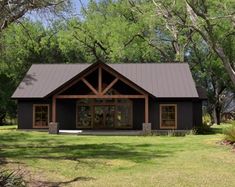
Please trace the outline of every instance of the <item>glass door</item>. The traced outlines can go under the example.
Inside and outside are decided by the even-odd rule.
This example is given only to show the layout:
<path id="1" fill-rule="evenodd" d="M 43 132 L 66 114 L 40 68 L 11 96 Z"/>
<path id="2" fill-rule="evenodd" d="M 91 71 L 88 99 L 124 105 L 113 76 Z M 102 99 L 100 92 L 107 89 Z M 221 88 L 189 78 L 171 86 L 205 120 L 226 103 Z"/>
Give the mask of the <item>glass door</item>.
<path id="1" fill-rule="evenodd" d="M 94 108 L 94 114 L 93 123 L 93 127 L 97 129 L 110 129 L 114 128 L 115 124 L 115 106 L 113 105 L 106 105 L 108 106 L 102 105 L 95 105 Z"/>

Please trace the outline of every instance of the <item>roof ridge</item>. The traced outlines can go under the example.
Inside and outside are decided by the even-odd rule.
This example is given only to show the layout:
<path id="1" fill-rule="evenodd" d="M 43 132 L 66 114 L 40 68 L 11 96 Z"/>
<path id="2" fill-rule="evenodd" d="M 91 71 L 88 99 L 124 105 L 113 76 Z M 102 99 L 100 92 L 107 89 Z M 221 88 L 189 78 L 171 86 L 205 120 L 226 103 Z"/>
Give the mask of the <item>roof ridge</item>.
<path id="1" fill-rule="evenodd" d="M 136 65 L 145 64 L 143 65 L 152 64 L 189 64 L 186 62 L 156 62 L 154 63 L 106 63 L 104 64 L 112 65 L 116 65 L 116 64 L 120 65 L 124 65 L 131 64 Z M 91 65 L 95 63 L 93 63 L 34 63 L 31 65 Z"/>

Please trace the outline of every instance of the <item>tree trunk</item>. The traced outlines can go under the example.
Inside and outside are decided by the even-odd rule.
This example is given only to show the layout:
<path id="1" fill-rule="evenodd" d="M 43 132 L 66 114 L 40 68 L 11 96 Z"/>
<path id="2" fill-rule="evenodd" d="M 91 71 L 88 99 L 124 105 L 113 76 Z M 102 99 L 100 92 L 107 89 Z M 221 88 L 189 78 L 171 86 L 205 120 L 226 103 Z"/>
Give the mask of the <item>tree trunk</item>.
<path id="1" fill-rule="evenodd" d="M 213 116 L 215 116 L 213 111 L 211 112 L 209 112 L 209 113 L 211 120 L 211 121 L 212 126 L 215 122 L 215 117 Z"/>
<path id="2" fill-rule="evenodd" d="M 217 45 L 216 44 L 213 48 L 216 53 L 221 60 L 230 78 L 233 83 L 234 87 L 235 85 L 235 72 L 233 68 L 230 63 L 229 59 L 225 54 L 222 48 Z"/>
<path id="3" fill-rule="evenodd" d="M 216 107 L 215 110 L 216 124 L 219 125 L 220 125 L 221 121 L 221 108 L 220 107 Z"/>
<path id="4" fill-rule="evenodd" d="M 5 120 L 6 114 L 4 113 L 2 114 L 0 114 L 0 126 L 3 126 L 5 122 Z"/>

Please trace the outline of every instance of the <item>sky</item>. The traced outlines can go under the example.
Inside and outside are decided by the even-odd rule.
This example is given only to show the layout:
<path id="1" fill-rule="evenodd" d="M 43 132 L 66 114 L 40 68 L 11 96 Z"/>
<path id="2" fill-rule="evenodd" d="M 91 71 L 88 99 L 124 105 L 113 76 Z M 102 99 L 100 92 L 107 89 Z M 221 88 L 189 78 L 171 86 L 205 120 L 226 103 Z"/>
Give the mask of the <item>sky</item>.
<path id="1" fill-rule="evenodd" d="M 86 6 L 89 0 L 81 0 L 81 1 L 78 0 L 72 0 L 72 3 L 75 8 L 77 11 L 80 11 L 80 8 L 81 8 L 81 3 L 85 6 Z M 82 2 L 80 3 L 80 2 Z"/>
<path id="2" fill-rule="evenodd" d="M 43 14 L 33 11 L 29 13 L 28 12 L 25 17 L 31 20 L 36 22 L 37 21 L 42 22 L 45 27 L 49 26 L 52 21 L 59 18 L 59 16 L 56 18 L 53 14 L 53 16 L 47 13 L 48 14 Z M 64 17 L 78 16 L 79 18 L 81 15 L 81 13 L 80 12 L 82 7 L 81 3 L 86 7 L 89 1 L 90 0 L 72 0 L 72 9 L 71 13 L 68 13 L 68 15 L 64 15 Z"/>

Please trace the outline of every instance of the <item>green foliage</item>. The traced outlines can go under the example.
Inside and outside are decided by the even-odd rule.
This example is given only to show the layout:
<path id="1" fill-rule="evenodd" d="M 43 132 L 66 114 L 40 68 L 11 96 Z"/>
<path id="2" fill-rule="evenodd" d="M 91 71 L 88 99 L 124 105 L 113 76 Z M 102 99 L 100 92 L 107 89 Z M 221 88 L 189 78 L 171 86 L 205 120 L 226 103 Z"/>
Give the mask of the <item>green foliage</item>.
<path id="1" fill-rule="evenodd" d="M 73 19 L 68 22 L 66 29 L 58 33 L 60 45 L 60 47 L 68 56 L 72 54 L 80 54 L 80 60 L 87 62 L 93 62 L 100 61 L 112 63 L 119 62 L 150 62 L 157 61 L 161 58 L 158 52 L 150 43 L 151 37 L 155 37 L 152 27 L 153 23 L 150 15 L 154 13 L 154 6 L 150 3 L 141 3 L 141 10 L 147 13 L 145 14 L 137 14 L 132 11 L 132 7 L 128 1 L 102 1 L 98 2 L 92 1 L 88 4 L 88 8 L 83 12 L 84 20 Z"/>
<path id="2" fill-rule="evenodd" d="M 203 114 L 203 119 L 202 120 L 203 124 L 205 124 L 209 126 L 213 124 L 212 123 L 211 117 L 207 112 L 204 116 Z"/>
<path id="3" fill-rule="evenodd" d="M 59 49 L 57 39 L 54 33 L 55 31 L 48 29 L 44 28 L 41 23 L 32 23 L 26 20 L 21 24 L 13 24 L 3 31 L 0 36 L 0 77 L 0 124 L 2 124 L 4 119 L 7 115 L 11 117 L 15 118 L 16 114 L 16 106 L 14 101 L 10 98 L 19 82 L 20 82 L 32 63 L 46 63 L 63 62 L 63 58 Z"/>
<path id="4" fill-rule="evenodd" d="M 232 125 L 224 129 L 224 132 L 223 132 L 225 136 L 225 140 L 226 140 L 232 143 L 235 143 L 235 123 L 232 124 Z"/>
<path id="5" fill-rule="evenodd" d="M 3 187 L 24 187 L 26 186 L 24 181 L 21 175 L 18 174 L 20 173 L 16 171 L 0 170 L 0 186 Z"/>

